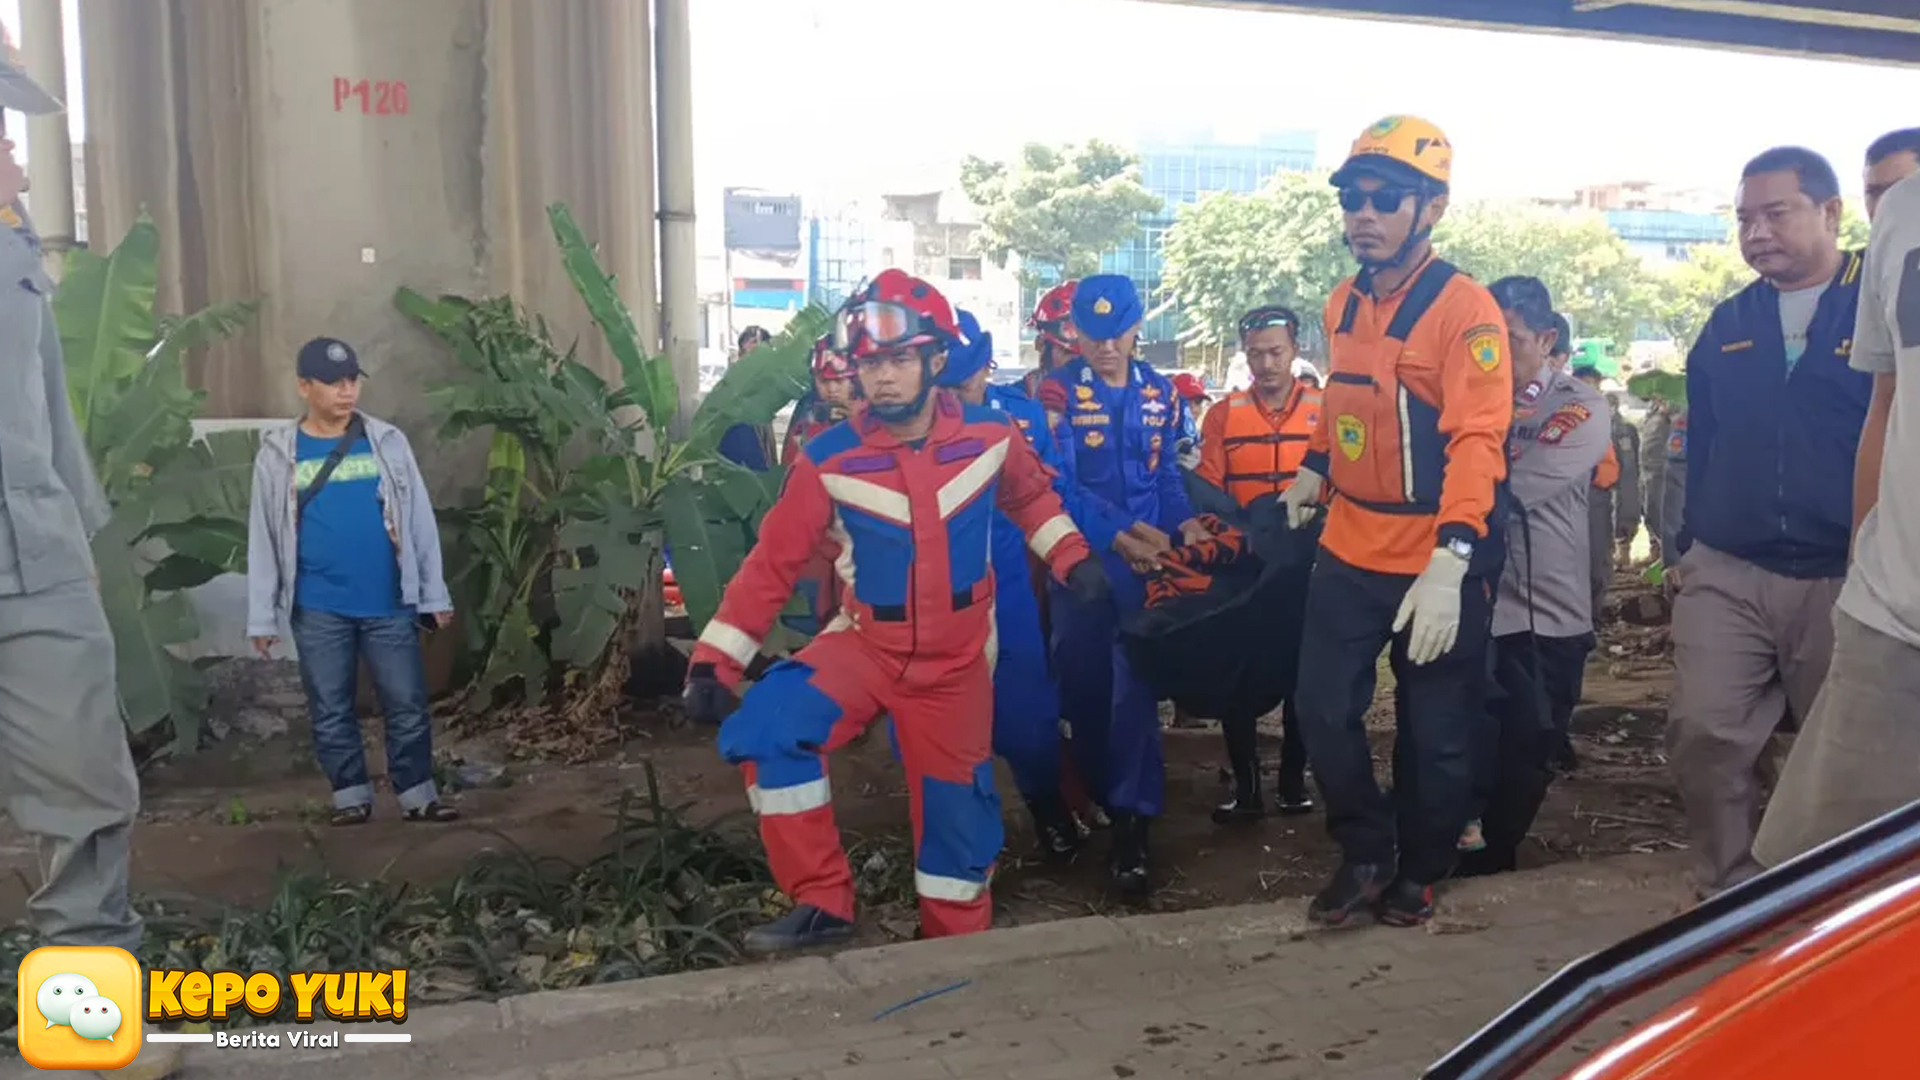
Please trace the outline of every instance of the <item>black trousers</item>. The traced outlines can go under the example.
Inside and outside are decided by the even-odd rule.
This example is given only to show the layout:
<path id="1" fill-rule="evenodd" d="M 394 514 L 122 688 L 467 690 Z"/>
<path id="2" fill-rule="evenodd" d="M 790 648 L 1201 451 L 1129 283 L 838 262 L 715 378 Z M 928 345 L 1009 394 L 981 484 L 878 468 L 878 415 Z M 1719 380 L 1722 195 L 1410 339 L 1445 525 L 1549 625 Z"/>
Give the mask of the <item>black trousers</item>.
<path id="1" fill-rule="evenodd" d="M 1326 807 L 1329 832 L 1347 862 L 1396 865 L 1401 878 L 1423 885 L 1441 880 L 1452 871 L 1459 834 L 1470 816 L 1474 757 L 1487 722 L 1485 701 L 1492 593 L 1487 577 L 1467 576 L 1461 589 L 1461 621 L 1455 647 L 1427 665 L 1412 665 L 1406 654 L 1406 636 L 1392 634 L 1392 623 L 1413 577 L 1368 572 L 1331 556 L 1323 548 L 1315 567 L 1305 609 L 1308 632 L 1301 648 L 1297 700 L 1302 735 Z M 1396 680 L 1396 733 L 1391 796 L 1377 785 L 1363 721 L 1375 690 L 1377 657 L 1390 644 L 1389 661 Z"/>
<path id="2" fill-rule="evenodd" d="M 1279 571 L 1271 587 L 1272 604 L 1259 608 L 1256 639 L 1264 644 L 1265 651 L 1245 680 L 1248 700 L 1271 702 L 1276 693 L 1284 700 L 1280 773 L 1297 775 L 1306 768 L 1307 760 L 1296 704 L 1300 653 L 1313 563 L 1307 560 Z M 1221 716 L 1222 728 L 1229 757 L 1238 772 L 1245 764 L 1258 762 L 1255 749 L 1257 742 L 1256 724 L 1259 714 Z"/>
<path id="3" fill-rule="evenodd" d="M 1592 633 L 1563 637 L 1547 637 L 1524 632 L 1494 638 L 1491 660 L 1490 720 L 1476 758 L 1474 792 L 1487 848 L 1484 853 L 1467 861 L 1495 871 L 1510 869 L 1540 809 L 1554 774 L 1552 764 L 1567 739 L 1571 714 L 1580 699 L 1586 659 L 1596 644 Z"/>

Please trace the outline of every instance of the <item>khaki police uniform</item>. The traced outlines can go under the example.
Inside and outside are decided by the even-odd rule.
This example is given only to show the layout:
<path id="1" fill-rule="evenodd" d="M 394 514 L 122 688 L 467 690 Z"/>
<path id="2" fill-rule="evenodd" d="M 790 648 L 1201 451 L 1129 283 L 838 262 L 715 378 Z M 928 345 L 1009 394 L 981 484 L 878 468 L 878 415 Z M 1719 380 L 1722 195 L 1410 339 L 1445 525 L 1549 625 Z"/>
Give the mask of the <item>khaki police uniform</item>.
<path id="1" fill-rule="evenodd" d="M 8 816 L 36 840 L 43 882 L 28 900 L 29 919 L 51 945 L 138 947 L 143 933 L 128 900 L 129 838 L 138 805 L 138 784 L 117 699 L 114 644 L 94 578 L 89 538 L 106 523 L 109 511 L 69 403 L 60 339 L 49 300 L 54 286 L 44 269 L 41 247 L 21 206 L 0 207 L 0 791 Z M 60 103 L 33 84 L 9 58 L 0 58 L 0 106 L 39 114 L 56 110 Z"/>

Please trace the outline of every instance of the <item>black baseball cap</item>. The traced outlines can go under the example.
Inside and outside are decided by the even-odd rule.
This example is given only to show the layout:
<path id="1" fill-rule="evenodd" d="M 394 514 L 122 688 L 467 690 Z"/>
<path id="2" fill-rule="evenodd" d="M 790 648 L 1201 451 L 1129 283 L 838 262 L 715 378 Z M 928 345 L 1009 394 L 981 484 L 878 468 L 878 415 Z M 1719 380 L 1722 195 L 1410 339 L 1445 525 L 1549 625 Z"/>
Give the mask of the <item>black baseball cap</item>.
<path id="1" fill-rule="evenodd" d="M 333 338 L 319 337 L 304 344 L 297 354 L 297 374 L 299 378 L 332 384 L 344 379 L 364 377 L 365 373 L 353 348 L 345 342 Z"/>

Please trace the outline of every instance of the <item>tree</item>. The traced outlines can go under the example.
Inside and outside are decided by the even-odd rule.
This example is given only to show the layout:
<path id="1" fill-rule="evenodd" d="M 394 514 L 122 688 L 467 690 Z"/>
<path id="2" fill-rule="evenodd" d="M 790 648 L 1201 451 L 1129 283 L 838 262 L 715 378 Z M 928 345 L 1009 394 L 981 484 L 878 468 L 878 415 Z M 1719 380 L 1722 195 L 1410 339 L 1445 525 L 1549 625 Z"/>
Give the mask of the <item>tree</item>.
<path id="1" fill-rule="evenodd" d="M 1863 212 L 1863 207 L 1849 201 L 1843 204 L 1840 232 L 1840 246 L 1845 251 L 1864 250 L 1868 244 L 1870 233 L 1869 222 Z"/>
<path id="2" fill-rule="evenodd" d="M 1163 240 L 1164 281 L 1167 292 L 1179 301 L 1188 328 L 1184 336 L 1199 344 L 1233 344 L 1239 317 L 1262 304 L 1285 304 L 1301 315 L 1311 338 L 1328 294 L 1355 266 L 1343 243 L 1343 224 L 1334 189 L 1328 185 L 1324 174 L 1289 173 L 1279 174 L 1257 193 L 1215 195 L 1184 207 Z"/>
<path id="3" fill-rule="evenodd" d="M 1755 275 L 1733 243 L 1696 246 L 1689 251 L 1687 261 L 1673 264 L 1658 271 L 1653 278 L 1651 320 L 1656 328 L 1671 336 L 1683 350 L 1688 349 L 1704 327 L 1714 307 L 1752 281 Z"/>
<path id="4" fill-rule="evenodd" d="M 1117 247 L 1138 232 L 1138 216 L 1160 210 L 1164 203 L 1139 183 L 1136 157 L 1122 149 L 1096 139 L 1057 147 L 1029 142 L 1014 165 L 968 155 L 960 167 L 963 190 L 983 213 L 977 244 L 997 265 L 1005 267 L 1009 255 L 1018 255 L 1024 265 L 1022 276 L 1027 285 L 1039 284 L 1032 268 L 1037 265 L 1057 268 L 1072 278 L 1096 273 L 1101 255 Z"/>
<path id="5" fill-rule="evenodd" d="M 1571 214 L 1540 208 L 1493 203 L 1481 203 L 1455 207 L 1436 229 L 1435 246 L 1444 257 L 1485 284 L 1513 274 L 1537 277 L 1549 288 L 1557 309 L 1568 317 L 1578 337 L 1609 338 L 1622 344 L 1634 340 L 1647 317 L 1653 294 L 1652 276 L 1643 262 L 1598 214 Z"/>

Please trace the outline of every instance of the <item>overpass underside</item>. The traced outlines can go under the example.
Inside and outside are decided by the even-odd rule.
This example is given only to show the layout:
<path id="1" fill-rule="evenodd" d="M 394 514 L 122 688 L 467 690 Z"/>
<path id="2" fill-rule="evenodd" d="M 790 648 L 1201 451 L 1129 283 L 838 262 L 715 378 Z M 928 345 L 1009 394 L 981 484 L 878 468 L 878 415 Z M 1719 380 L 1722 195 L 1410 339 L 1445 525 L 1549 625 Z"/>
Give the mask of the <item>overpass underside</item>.
<path id="1" fill-rule="evenodd" d="M 1421 22 L 1467 27 L 1558 33 L 1920 67 L 1920 0 L 1316 0 L 1159 0 L 1163 2 Z"/>

